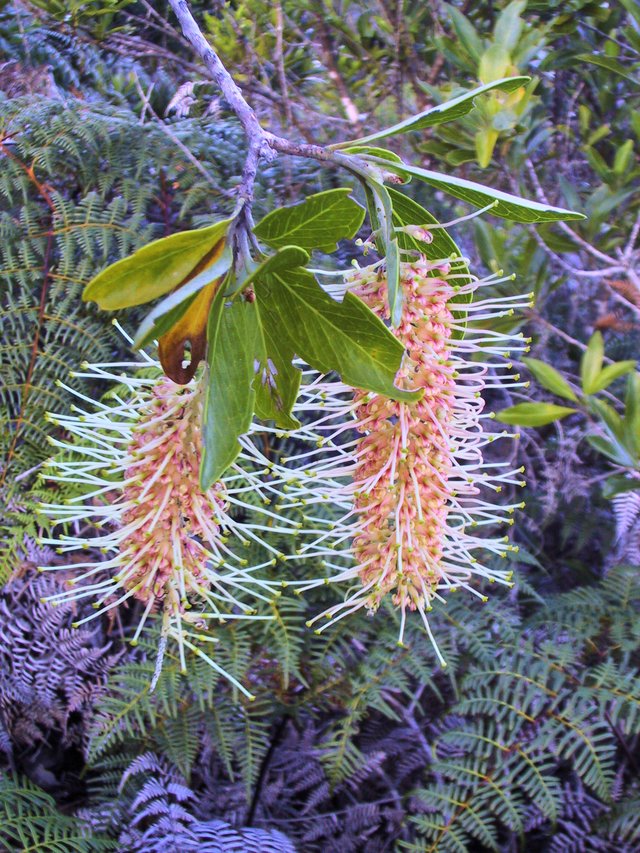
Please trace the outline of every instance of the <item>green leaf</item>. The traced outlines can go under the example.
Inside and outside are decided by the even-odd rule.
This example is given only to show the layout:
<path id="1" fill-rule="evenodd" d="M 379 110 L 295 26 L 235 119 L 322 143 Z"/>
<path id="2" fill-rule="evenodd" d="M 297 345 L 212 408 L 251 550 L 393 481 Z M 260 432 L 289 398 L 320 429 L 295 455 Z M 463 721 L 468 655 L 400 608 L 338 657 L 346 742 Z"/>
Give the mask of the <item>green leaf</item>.
<path id="1" fill-rule="evenodd" d="M 619 494 L 635 490 L 640 490 L 640 477 L 628 477 L 621 475 L 613 475 L 605 480 L 603 487 L 603 496 L 607 499 L 611 499 Z"/>
<path id="2" fill-rule="evenodd" d="M 496 415 L 496 419 L 503 423 L 528 427 L 538 427 L 551 423 L 577 411 L 576 409 L 545 403 L 536 403 L 532 402 L 519 404 L 499 411 Z"/>
<path id="3" fill-rule="evenodd" d="M 430 260 L 450 259 L 452 270 L 461 277 L 456 281 L 462 286 L 470 281 L 469 269 L 463 259 L 459 248 L 445 228 L 436 228 L 430 232 L 433 238 L 431 243 L 418 241 L 404 232 L 398 232 L 398 242 L 401 249 L 414 249 Z M 389 187 L 388 191 L 393 207 L 393 220 L 395 226 L 414 225 L 437 225 L 437 221 L 424 207 L 398 190 Z M 456 322 L 464 326 L 466 322 L 466 312 L 453 312 Z M 468 303 L 472 298 L 471 294 L 454 297 L 453 302 Z M 452 337 L 457 338 L 462 337 L 462 333 L 456 330 Z M 439 274 L 435 268 L 432 273 L 434 277 Z"/>
<path id="4" fill-rule="evenodd" d="M 399 247 L 393 222 L 393 204 L 389 190 L 379 182 L 365 179 L 364 184 L 370 215 L 371 222 L 376 232 L 376 246 L 379 252 L 386 260 L 387 288 L 389 305 L 392 325 L 396 326 L 400 323 L 402 315 L 402 291 L 399 285 L 400 269 Z"/>
<path id="5" fill-rule="evenodd" d="M 539 383 L 548 390 L 566 399 L 577 401 L 576 395 L 561 374 L 549 365 L 537 359 L 533 358 L 523 357 L 523 361 Z"/>
<path id="6" fill-rule="evenodd" d="M 627 360 L 608 365 L 603 368 L 590 387 L 592 389 L 587 393 L 595 393 L 608 387 L 614 380 L 635 370 L 636 364 L 635 360 Z"/>
<path id="7" fill-rule="evenodd" d="M 225 219 L 217 222 L 206 228 L 180 232 L 147 244 L 132 255 L 109 266 L 88 283 L 82 295 L 83 301 L 95 301 L 103 310 L 115 310 L 146 303 L 173 290 L 188 279 L 209 253 L 223 253 L 224 238 L 233 219 Z"/>
<path id="8" fill-rule="evenodd" d="M 413 175 L 434 187 L 478 207 L 485 207 L 495 201 L 495 205 L 491 208 L 491 214 L 514 221 L 526 223 L 584 219 L 582 214 L 524 199 L 492 188 L 488 188 L 467 180 L 404 164 L 382 161 L 378 158 L 365 158 L 377 164 L 383 163 L 389 171 Z"/>
<path id="9" fill-rule="evenodd" d="M 263 218 L 254 228 L 255 235 L 269 245 L 275 248 L 293 244 L 309 251 L 316 248 L 326 253 L 335 251 L 338 240 L 353 238 L 363 222 L 365 210 L 351 197 L 351 188 L 337 188 L 308 196 L 303 202 L 273 210 Z"/>
<path id="10" fill-rule="evenodd" d="M 142 348 L 155 339 L 159 338 L 173 326 L 186 312 L 199 291 L 228 271 L 232 262 L 232 250 L 226 245 L 223 252 L 213 263 L 187 283 L 173 292 L 159 303 L 147 316 L 138 329 L 135 336 L 134 347 Z"/>
<path id="11" fill-rule="evenodd" d="M 640 23 L 640 9 L 637 4 L 635 0 L 620 0 L 621 5 L 630 13 L 636 22 Z"/>
<path id="12" fill-rule="evenodd" d="M 582 387 L 585 394 L 590 394 L 594 393 L 596 381 L 600 374 L 604 355 L 604 344 L 602 334 L 597 330 L 592 336 L 589 342 L 587 349 L 584 353 L 581 360 L 581 375 Z"/>
<path id="13" fill-rule="evenodd" d="M 597 451 L 613 461 L 617 464 L 626 467 L 631 467 L 634 463 L 634 461 L 627 452 L 623 446 L 616 441 L 610 440 L 600 436 L 588 435 L 586 438 L 587 442 Z"/>
<path id="14" fill-rule="evenodd" d="M 512 92 L 529 82 L 530 77 L 513 77 L 493 81 L 436 106 L 431 107 L 416 115 L 390 127 L 353 141 L 348 141 L 335 144 L 329 147 L 335 150 L 350 148 L 385 138 L 389 136 L 420 130 L 447 122 L 453 121 L 469 113 L 474 108 L 474 99 L 478 96 L 496 89 L 507 92 Z"/>
<path id="15" fill-rule="evenodd" d="M 633 140 L 628 139 L 617 149 L 614 160 L 613 170 L 616 175 L 624 175 L 630 167 L 632 162 L 634 150 L 634 145 Z"/>
<path id="16" fill-rule="evenodd" d="M 599 417 L 603 422 L 610 436 L 617 441 L 622 441 L 624 434 L 624 426 L 622 418 L 614 408 L 605 401 L 595 397 L 592 397 L 587 401 L 589 409 Z"/>
<path id="17" fill-rule="evenodd" d="M 630 75 L 627 68 L 617 60 L 599 53 L 591 54 L 579 54 L 574 59 L 584 62 L 597 65 L 638 85 L 638 78 Z"/>
<path id="18" fill-rule="evenodd" d="M 394 381 L 404 354 L 404 347 L 360 299 L 348 292 L 342 302 L 337 302 L 326 294 L 310 273 L 301 268 L 285 274 L 269 275 L 255 284 L 259 307 L 278 314 L 279 334 L 288 341 L 289 351 L 296 353 L 312 366 L 322 372 L 337 371 L 346 384 L 372 391 L 397 400 L 414 401 L 420 398 L 421 392 L 402 391 L 395 386 Z"/>
<path id="19" fill-rule="evenodd" d="M 344 150 L 344 153 L 352 154 L 376 156 L 385 159 L 396 162 L 402 162 L 402 158 L 394 152 L 384 148 L 374 146 L 362 145 L 355 145 Z"/>
<path id="20" fill-rule="evenodd" d="M 640 456 L 640 373 L 632 373 L 627 380 L 627 387 L 625 397 L 625 426 L 629 433 L 630 444 L 634 447 L 634 452 Z"/>
<path id="21" fill-rule="evenodd" d="M 301 423 L 291 415 L 298 393 L 302 372 L 292 364 L 294 354 L 281 331 L 281 316 L 262 301 L 255 306 L 259 312 L 261 333 L 260 352 L 256 354 L 254 366 L 256 375 L 253 382 L 255 394 L 255 413 L 263 420 L 272 420 L 282 429 L 296 429 Z"/>
<path id="22" fill-rule="evenodd" d="M 472 24 L 459 9 L 449 3 L 445 5 L 447 15 L 453 24 L 454 30 L 460 42 L 471 58 L 477 63 L 481 56 L 483 49 L 483 43 Z"/>
<path id="23" fill-rule="evenodd" d="M 486 128 L 477 132 L 474 138 L 476 155 L 478 164 L 481 168 L 485 168 L 490 164 L 495 146 L 499 137 L 498 131 L 491 128 Z"/>
<path id="24" fill-rule="evenodd" d="M 400 286 L 400 258 L 398 241 L 395 237 L 387 243 L 386 250 L 386 268 L 388 288 L 388 294 L 392 326 L 396 327 L 400 324 L 402 317 L 402 313 L 403 295 Z"/>
<path id="25" fill-rule="evenodd" d="M 508 51 L 512 52 L 517 45 L 521 35 L 524 21 L 520 17 L 526 7 L 526 0 L 512 0 L 504 9 L 497 18 L 493 33 L 494 41 Z"/>
<path id="26" fill-rule="evenodd" d="M 249 430 L 254 410 L 255 394 L 252 386 L 255 376 L 255 355 L 260 349 L 258 312 L 256 306 L 241 295 L 231 302 L 226 301 L 220 288 L 212 305 L 208 325 L 208 379 L 205 393 L 202 426 L 202 455 L 200 473 L 200 486 L 205 491 L 218 481 L 240 452 L 238 438 Z"/>
<path id="27" fill-rule="evenodd" d="M 483 54 L 480 61 L 478 74 L 480 81 L 489 86 L 493 80 L 502 79 L 509 66 L 511 61 L 508 51 L 499 43 L 493 43 Z"/>
<path id="28" fill-rule="evenodd" d="M 430 243 L 415 240 L 407 234 L 398 233 L 399 246 L 404 249 L 414 249 L 418 251 L 430 260 L 449 259 L 456 268 L 457 273 L 464 272 L 469 273 L 468 267 L 462 259 L 462 254 L 459 248 L 446 229 L 439 227 L 430 232 L 433 238 Z M 393 207 L 393 220 L 395 226 L 414 225 L 438 225 L 438 220 L 420 204 L 402 192 L 390 187 L 388 191 Z M 458 280 L 461 285 L 468 282 L 462 278 Z"/>

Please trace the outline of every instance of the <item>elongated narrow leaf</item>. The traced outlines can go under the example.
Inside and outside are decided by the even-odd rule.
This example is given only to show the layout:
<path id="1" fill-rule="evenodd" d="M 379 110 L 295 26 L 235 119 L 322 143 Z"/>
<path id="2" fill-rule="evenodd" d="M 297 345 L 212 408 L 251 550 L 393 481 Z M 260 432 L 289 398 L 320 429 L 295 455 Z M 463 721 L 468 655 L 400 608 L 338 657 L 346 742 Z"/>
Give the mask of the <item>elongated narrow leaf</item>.
<path id="1" fill-rule="evenodd" d="M 590 394 L 594 393 L 597 379 L 601 371 L 604 355 L 604 342 L 601 332 L 597 331 L 591 336 L 587 349 L 584 353 L 581 360 L 581 378 L 583 390 L 585 394 Z"/>
<path id="2" fill-rule="evenodd" d="M 603 400 L 594 397 L 588 400 L 588 405 L 591 411 L 595 413 L 603 422 L 608 433 L 617 441 L 623 441 L 625 432 L 623 419 L 619 413 L 609 404 Z"/>
<path id="3" fill-rule="evenodd" d="M 350 188 L 337 188 L 308 196 L 305 200 L 299 203 L 274 210 L 265 216 L 256 226 L 254 230 L 255 235 L 269 245 L 275 248 L 293 244 L 307 250 L 318 249 L 324 252 L 331 252 L 335 250 L 339 240 L 353 238 L 364 220 L 364 210 L 352 197 Z"/>
<path id="4" fill-rule="evenodd" d="M 386 251 L 386 265 L 388 289 L 388 294 L 392 324 L 395 328 L 400 324 L 402 317 L 403 293 L 400 284 L 400 257 L 398 240 L 395 237 L 387 242 Z"/>
<path id="5" fill-rule="evenodd" d="M 595 435 L 587 435 L 586 440 L 593 448 L 610 459 L 617 464 L 621 466 L 630 468 L 634 466 L 635 460 L 620 442 Z"/>
<path id="6" fill-rule="evenodd" d="M 530 82 L 530 77 L 511 77 L 493 81 L 441 104 L 431 107 L 416 115 L 390 127 L 358 139 L 329 146 L 335 149 L 350 148 L 379 140 L 387 137 L 430 127 L 455 120 L 469 113 L 474 108 L 474 99 L 478 96 L 496 89 L 510 93 Z"/>
<path id="7" fill-rule="evenodd" d="M 619 494 L 631 491 L 640 490 L 640 478 L 630 477 L 626 477 L 622 475 L 613 475 L 605 480 L 603 488 L 603 496 L 607 499 L 611 499 Z"/>
<path id="8" fill-rule="evenodd" d="M 155 241 L 141 248 L 132 255 L 109 266 L 88 283 L 83 292 L 83 301 L 95 301 L 103 310 L 115 310 L 146 303 L 172 291 L 184 282 L 200 272 L 198 265 L 203 262 L 210 262 L 222 254 L 225 244 L 224 239 L 232 219 L 225 219 L 206 228 L 180 232 Z"/>
<path id="9" fill-rule="evenodd" d="M 367 199 L 372 206 L 370 217 L 372 222 L 377 222 L 376 246 L 386 260 L 387 285 L 388 299 L 392 325 L 396 326 L 400 323 L 402 315 L 402 292 L 399 285 L 400 263 L 399 246 L 395 231 L 393 219 L 393 206 L 390 194 L 387 188 L 380 183 L 373 181 L 368 181 L 366 185 L 368 190 Z"/>
<path id="10" fill-rule="evenodd" d="M 463 276 L 457 280 L 460 285 L 468 282 L 464 275 L 470 276 L 467 264 L 463 261 L 461 251 L 446 229 L 439 226 L 431 231 L 432 241 L 428 243 L 416 240 L 407 234 L 402 232 L 398 234 L 400 248 L 417 250 L 429 260 L 449 260 L 457 273 Z M 421 205 L 400 191 L 393 188 L 387 188 L 393 207 L 393 221 L 396 226 L 415 225 L 438 225 L 437 219 Z"/>
<path id="11" fill-rule="evenodd" d="M 375 156 L 397 162 L 403 162 L 401 157 L 394 152 L 384 148 L 366 145 L 354 145 L 345 149 L 344 153 L 363 155 Z"/>
<path id="12" fill-rule="evenodd" d="M 633 371 L 637 363 L 633 360 L 627 360 L 608 365 L 603 368 L 592 384 L 591 389 L 589 393 L 595 393 L 605 389 L 616 379 Z"/>
<path id="13" fill-rule="evenodd" d="M 474 182 L 416 167 L 385 160 L 377 158 L 365 158 L 378 165 L 384 165 L 390 171 L 405 175 L 413 175 L 434 187 L 478 207 L 485 207 L 495 201 L 495 205 L 491 209 L 491 214 L 514 221 L 528 223 L 584 219 L 583 214 L 520 198 L 496 189 L 488 188 Z"/>
<path id="14" fill-rule="evenodd" d="M 537 359 L 524 357 L 523 361 L 536 379 L 543 387 L 555 394 L 569 400 L 577 401 L 576 395 L 561 374 L 549 365 Z"/>
<path id="15" fill-rule="evenodd" d="M 470 281 L 469 269 L 458 247 L 445 228 L 440 227 L 430 231 L 432 242 L 419 241 L 402 231 L 397 232 L 400 249 L 412 249 L 419 252 L 428 259 L 434 261 L 441 260 L 450 262 L 452 271 L 458 275 L 457 283 L 462 286 Z M 393 218 L 395 226 L 418 225 L 438 225 L 437 220 L 422 206 L 398 190 L 392 188 L 388 188 L 393 207 Z M 465 327 L 467 319 L 465 311 L 453 312 L 457 325 Z M 471 301 L 473 294 L 457 295 L 451 302 L 464 304 Z M 464 333 L 456 329 L 451 333 L 454 339 L 462 337 Z M 437 277 L 438 271 L 434 268 L 432 275 Z"/>
<path id="16" fill-rule="evenodd" d="M 576 409 L 553 404 L 532 402 L 530 403 L 522 403 L 499 411 L 496 415 L 496 419 L 507 424 L 518 425 L 526 427 L 537 427 L 546 425 L 574 413 Z"/>
<path id="17" fill-rule="evenodd" d="M 135 336 L 134 345 L 138 348 L 144 347 L 152 340 L 158 338 L 170 329 L 184 314 L 192 303 L 199 291 L 224 274 L 229 270 L 232 262 L 232 252 L 229 246 L 225 246 L 224 250 L 202 271 L 161 301 L 147 316 L 139 328 Z"/>
<path id="18" fill-rule="evenodd" d="M 420 393 L 402 391 L 395 386 L 394 381 L 404 353 L 403 346 L 361 300 L 349 292 L 341 303 L 330 298 L 307 271 L 299 269 L 288 273 L 270 275 L 256 283 L 256 294 L 260 305 L 279 315 L 281 335 L 288 339 L 290 351 L 298 354 L 312 366 L 323 372 L 336 371 L 347 384 L 377 392 L 394 399 L 410 401 L 419 399 Z"/>
<path id="19" fill-rule="evenodd" d="M 200 475 L 200 485 L 203 490 L 210 488 L 233 462 L 240 451 L 239 437 L 249 430 L 254 409 L 255 395 L 252 384 L 255 377 L 255 354 L 259 347 L 259 333 L 258 316 L 255 304 L 240 296 L 229 303 L 219 291 L 210 313 L 208 328 L 208 357 L 209 371 L 204 403 L 202 434 L 203 448 Z"/>
<path id="20" fill-rule="evenodd" d="M 628 80 L 638 86 L 640 82 L 639 76 L 635 77 L 628 72 L 634 70 L 638 71 L 639 66 L 625 66 L 614 58 L 597 53 L 591 54 L 581 54 L 576 56 L 576 60 L 597 65 Z"/>

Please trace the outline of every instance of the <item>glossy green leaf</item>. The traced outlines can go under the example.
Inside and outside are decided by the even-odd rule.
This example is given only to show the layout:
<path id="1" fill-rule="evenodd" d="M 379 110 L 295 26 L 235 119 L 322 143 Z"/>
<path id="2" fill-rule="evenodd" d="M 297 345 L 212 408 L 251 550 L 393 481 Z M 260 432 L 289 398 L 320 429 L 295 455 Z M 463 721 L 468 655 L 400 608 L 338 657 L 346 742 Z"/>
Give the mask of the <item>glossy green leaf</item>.
<path id="1" fill-rule="evenodd" d="M 623 446 L 618 442 L 614 440 L 610 440 L 601 436 L 588 435 L 586 438 L 587 442 L 596 450 L 617 464 L 626 467 L 630 467 L 634 465 L 634 460 Z"/>
<path id="2" fill-rule="evenodd" d="M 376 234 L 375 238 L 377 250 L 386 260 L 387 288 L 392 325 L 397 326 L 400 322 L 402 315 L 402 292 L 399 285 L 400 277 L 400 263 L 399 246 L 394 226 L 394 216 L 393 205 L 390 191 L 380 183 L 366 178 L 363 181 L 372 227 Z"/>
<path id="3" fill-rule="evenodd" d="M 591 391 L 588 393 L 596 393 L 607 388 L 610 384 L 618 378 L 635 370 L 636 364 L 635 360 L 626 360 L 605 366 L 591 385 Z"/>
<path id="4" fill-rule="evenodd" d="M 474 99 L 478 96 L 493 90 L 501 90 L 507 92 L 512 92 L 529 82 L 529 77 L 513 77 L 494 81 L 470 91 L 444 103 L 431 107 L 416 115 L 390 127 L 358 139 L 340 143 L 330 146 L 334 149 L 343 149 L 358 146 L 394 135 L 419 130 L 455 120 L 469 113 L 474 108 Z"/>
<path id="5" fill-rule="evenodd" d="M 351 188 L 337 188 L 308 196 L 300 203 L 276 209 L 268 214 L 255 226 L 254 233 L 261 240 L 275 248 L 293 244 L 308 251 L 315 249 L 325 252 L 335 251 L 339 240 L 353 238 L 362 224 L 365 211 L 351 196 Z"/>
<path id="6" fill-rule="evenodd" d="M 240 451 L 239 437 L 249 430 L 254 410 L 255 394 L 253 387 L 256 351 L 260 350 L 259 318 L 255 304 L 240 296 L 229 303 L 219 290 L 211 308 L 207 332 L 208 346 L 208 373 L 202 420 L 202 456 L 200 472 L 200 485 L 203 490 L 210 488 L 234 461 Z"/>
<path id="7" fill-rule="evenodd" d="M 448 259 L 454 272 L 461 277 L 456 280 L 462 286 L 470 280 L 469 268 L 462 258 L 460 249 L 445 228 L 435 228 L 430 232 L 433 238 L 430 243 L 419 241 L 404 232 L 398 231 L 399 248 L 416 250 L 430 260 Z M 393 188 L 388 188 L 393 207 L 393 221 L 396 226 L 415 225 L 438 225 L 437 221 L 425 208 L 403 193 Z M 454 312 L 457 324 L 464 326 L 466 322 L 466 312 Z M 472 298 L 471 294 L 454 297 L 453 302 L 468 303 Z M 461 332 L 455 329 L 452 335 L 454 339 L 462 336 Z M 437 276 L 438 272 L 434 269 L 432 275 Z"/>
<path id="8" fill-rule="evenodd" d="M 400 324 L 402 317 L 403 294 L 400 285 L 400 258 L 398 241 L 395 237 L 387 243 L 386 250 L 386 268 L 388 289 L 388 293 L 392 325 L 396 327 Z"/>
<path id="9" fill-rule="evenodd" d="M 584 353 L 581 360 L 581 377 L 582 387 L 585 394 L 590 394 L 594 393 L 597 379 L 601 371 L 604 354 L 604 343 L 602 335 L 598 330 L 592 336 L 589 342 L 587 349 Z"/>
<path id="10" fill-rule="evenodd" d="M 404 249 L 415 249 L 431 260 L 449 259 L 455 268 L 456 273 L 469 273 L 468 267 L 462 259 L 462 254 L 459 248 L 446 229 L 439 227 L 431 231 L 432 239 L 430 243 L 418 241 L 406 234 L 398 233 L 399 246 Z M 395 226 L 414 225 L 438 225 L 437 219 L 421 205 L 401 191 L 389 187 L 388 191 L 393 207 L 393 220 Z M 464 278 L 460 278 L 458 283 L 463 284 L 467 283 Z"/>
<path id="11" fill-rule="evenodd" d="M 499 43 L 493 43 L 482 55 L 479 65 L 479 79 L 486 85 L 490 85 L 492 81 L 502 78 L 506 72 L 510 64 L 510 56 L 508 51 Z"/>
<path id="12" fill-rule="evenodd" d="M 147 244 L 132 255 L 109 266 L 88 283 L 82 295 L 83 301 L 95 301 L 103 310 L 115 310 L 146 303 L 172 291 L 189 278 L 209 253 L 222 255 L 224 247 L 224 238 L 233 219 L 225 219 L 205 228 L 180 232 Z"/>
<path id="13" fill-rule="evenodd" d="M 521 35 L 524 23 L 521 16 L 526 7 L 526 0 L 512 0 L 498 16 L 493 32 L 494 41 L 507 51 L 513 51 L 517 45 Z"/>
<path id="14" fill-rule="evenodd" d="M 535 358 L 531 358 L 523 357 L 523 361 L 536 379 L 544 388 L 559 396 L 573 401 L 577 401 L 576 395 L 561 374 L 549 365 Z"/>
<path id="15" fill-rule="evenodd" d="M 268 304 L 268 300 L 256 300 L 256 308 L 259 312 L 261 333 L 260 348 L 255 357 L 255 377 L 253 383 L 255 394 L 255 413 L 263 420 L 272 420 L 282 429 L 295 429 L 301 424 L 292 416 L 291 412 L 296 400 L 302 375 L 301 371 L 292 364 L 294 354 L 281 330 L 282 317 Z"/>
<path id="16" fill-rule="evenodd" d="M 159 338 L 173 326 L 184 315 L 195 298 L 198 292 L 228 271 L 232 262 L 232 253 L 230 247 L 226 246 L 220 256 L 209 266 L 184 285 L 173 292 L 159 303 L 147 316 L 138 329 L 135 336 L 134 347 L 142 348 L 155 339 Z"/>
<path id="17" fill-rule="evenodd" d="M 481 56 L 483 51 L 483 41 L 467 17 L 456 7 L 450 4 L 444 4 L 444 8 L 447 16 L 451 21 L 456 35 L 461 44 L 475 63 L 479 62 Z"/>
<path id="18" fill-rule="evenodd" d="M 496 414 L 496 419 L 503 423 L 528 427 L 538 427 L 551 423 L 577 411 L 576 409 L 545 403 L 530 402 L 518 404 L 500 411 Z"/>
<path id="19" fill-rule="evenodd" d="M 348 292 L 341 303 L 330 298 L 307 270 L 299 269 L 288 273 L 270 275 L 256 283 L 256 293 L 259 305 L 278 315 L 280 335 L 287 339 L 290 353 L 295 352 L 309 364 L 321 372 L 337 371 L 346 384 L 376 392 L 397 400 L 413 401 L 420 398 L 420 393 L 402 391 L 395 386 L 394 381 L 404 354 L 403 346 L 359 298 Z"/>
<path id="20" fill-rule="evenodd" d="M 617 495 L 636 490 L 640 490 L 640 477 L 628 477 L 621 475 L 613 475 L 605 480 L 603 488 L 603 496 L 607 499 L 611 499 Z"/>
<path id="21" fill-rule="evenodd" d="M 434 187 L 478 207 L 485 207 L 495 202 L 491 210 L 492 215 L 518 222 L 529 223 L 584 219 L 583 214 L 520 198 L 496 189 L 486 187 L 467 180 L 404 164 L 386 161 L 382 161 L 378 158 L 367 158 L 378 165 L 383 162 L 389 171 L 413 175 Z"/>
<path id="22" fill-rule="evenodd" d="M 633 76 L 629 72 L 629 68 L 613 58 L 605 56 L 601 53 L 594 53 L 592 54 L 580 54 L 575 57 L 577 61 L 585 62 L 596 65 L 607 70 L 632 82 L 637 86 L 639 82 L 638 78 Z"/>
<path id="23" fill-rule="evenodd" d="M 635 454 L 640 456 L 640 373 L 633 373 L 628 376 L 625 398 L 625 427 L 629 434 L 629 443 L 634 449 Z"/>
<path id="24" fill-rule="evenodd" d="M 596 397 L 592 397 L 587 402 L 589 410 L 598 416 L 602 421 L 606 428 L 609 435 L 617 441 L 621 441 L 624 436 L 624 423 L 620 415 L 614 408 L 605 401 Z"/>
<path id="25" fill-rule="evenodd" d="M 353 154 L 375 156 L 392 161 L 398 162 L 402 162 L 402 158 L 394 152 L 384 148 L 365 145 L 355 145 L 343 150 L 345 154 Z"/>

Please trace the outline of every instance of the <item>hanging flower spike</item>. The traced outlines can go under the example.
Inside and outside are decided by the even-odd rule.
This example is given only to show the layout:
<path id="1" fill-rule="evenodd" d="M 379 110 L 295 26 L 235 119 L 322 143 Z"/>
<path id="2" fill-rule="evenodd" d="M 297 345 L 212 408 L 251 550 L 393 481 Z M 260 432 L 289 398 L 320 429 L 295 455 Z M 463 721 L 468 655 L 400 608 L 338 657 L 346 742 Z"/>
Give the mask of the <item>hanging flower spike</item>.
<path id="1" fill-rule="evenodd" d="M 159 365 L 143 353 L 144 362 L 85 365 L 74 375 L 118 382 L 103 402 L 96 402 L 65 385 L 61 385 L 85 405 L 83 409 L 73 404 L 71 415 L 50 414 L 47 419 L 74 437 L 71 443 L 49 438 L 60 453 L 48 462 L 47 480 L 85 485 L 87 492 L 62 504 L 42 504 L 41 512 L 79 532 L 42 540 L 64 554 L 98 547 L 108 558 L 65 565 L 42 566 L 39 570 L 83 570 L 67 584 L 72 588 L 46 599 L 52 603 L 94 597 L 96 612 L 74 624 L 80 625 L 134 597 L 145 606 L 132 640 L 135 645 L 150 614 L 162 611 L 162 635 L 154 683 L 159 675 L 167 638 L 177 641 L 181 665 L 185 670 L 185 648 L 195 652 L 248 696 L 249 692 L 194 643 L 218 641 L 201 633 L 210 620 L 261 619 L 249 599 L 271 602 L 278 596 L 279 583 L 258 578 L 254 573 L 285 557 L 261 537 L 262 532 L 294 534 L 301 525 L 273 513 L 265 507 L 278 493 L 278 467 L 269 464 L 270 477 L 263 477 L 266 460 L 247 436 L 242 439 L 243 451 L 222 481 L 203 494 L 198 486 L 201 445 L 200 427 L 203 389 L 195 380 L 181 386 L 162 376 Z M 229 547 L 233 537 L 245 548 L 253 542 L 263 547 L 265 562 L 250 566 Z M 234 506 L 250 511 L 251 517 L 242 523 L 232 517 Z M 244 501 L 247 491 L 260 497 L 261 507 Z M 96 528 L 97 535 L 87 534 L 87 525 Z"/>
<path id="2" fill-rule="evenodd" d="M 492 296 L 473 302 L 463 302 L 478 290 L 504 280 L 494 275 L 482 281 L 457 272 L 451 258 L 433 262 L 421 257 L 414 262 L 401 264 L 400 284 L 403 292 L 403 315 L 395 333 L 408 350 L 399 384 L 406 389 L 424 389 L 424 397 L 416 403 L 402 403 L 317 377 L 302 389 L 300 413 L 319 408 L 322 414 L 310 428 L 318 439 L 318 449 L 289 460 L 305 466 L 305 503 L 334 504 L 345 510 L 339 523 L 325 522 L 326 532 L 301 550 L 302 554 L 356 560 L 348 569 L 325 558 L 325 565 L 337 572 L 332 578 L 300 584 L 299 593 L 323 582 L 359 581 L 360 588 L 312 620 L 330 619 L 319 631 L 363 606 L 374 613 L 387 594 L 401 611 L 399 645 L 403 642 L 407 611 L 419 611 L 441 665 L 445 665 L 426 616 L 435 598 L 443 602 L 442 593 L 463 588 L 486 601 L 486 597 L 471 584 L 473 575 L 510 586 L 511 573 L 488 566 L 475 555 L 478 550 L 503 557 L 514 548 L 506 538 L 487 538 L 477 535 L 481 526 L 513 522 L 512 513 L 524 503 L 497 507 L 485 498 L 489 492 L 499 493 L 505 484 L 523 485 L 521 469 L 511 470 L 508 462 L 484 462 L 482 449 L 497 438 L 514 436 L 505 432 L 484 432 L 481 422 L 494 416 L 484 413 L 483 389 L 518 385 L 518 375 L 508 375 L 511 363 L 491 364 L 482 356 L 507 356 L 511 350 L 529 349 L 522 334 L 510 335 L 479 329 L 475 322 L 512 314 L 515 308 L 529 306 L 531 295 L 511 297 Z M 346 284 L 381 318 L 389 320 L 386 277 L 380 262 L 347 275 Z M 342 441 L 354 428 L 358 433 L 352 441 Z"/>

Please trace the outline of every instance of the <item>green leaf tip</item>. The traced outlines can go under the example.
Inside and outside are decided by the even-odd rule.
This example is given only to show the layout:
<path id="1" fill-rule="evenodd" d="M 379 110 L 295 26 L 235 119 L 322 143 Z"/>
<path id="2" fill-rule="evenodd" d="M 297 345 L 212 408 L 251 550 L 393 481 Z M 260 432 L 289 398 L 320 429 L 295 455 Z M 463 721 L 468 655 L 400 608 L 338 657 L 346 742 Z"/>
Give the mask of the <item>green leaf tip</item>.
<path id="1" fill-rule="evenodd" d="M 473 108 L 476 97 L 494 90 L 499 90 L 510 93 L 529 83 L 531 78 L 526 76 L 517 76 L 489 82 L 444 103 L 431 107 L 416 115 L 385 129 L 355 140 L 338 143 L 329 147 L 336 150 L 353 148 L 391 136 L 424 129 L 444 123 L 456 120 L 470 112 Z"/>

